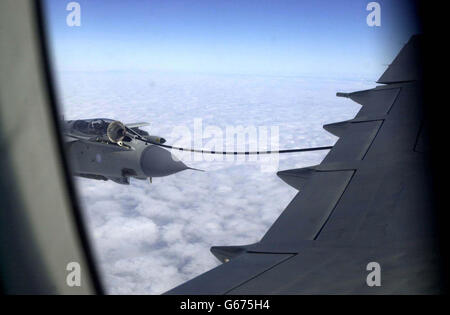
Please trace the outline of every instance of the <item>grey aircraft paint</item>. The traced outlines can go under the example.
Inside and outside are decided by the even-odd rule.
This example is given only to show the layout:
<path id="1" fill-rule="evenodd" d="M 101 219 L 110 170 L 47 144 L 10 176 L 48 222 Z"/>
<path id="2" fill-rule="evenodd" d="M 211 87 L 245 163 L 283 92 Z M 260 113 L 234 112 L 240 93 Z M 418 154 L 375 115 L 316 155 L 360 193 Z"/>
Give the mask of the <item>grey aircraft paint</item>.
<path id="1" fill-rule="evenodd" d="M 121 134 L 117 129 L 121 124 L 110 119 L 98 118 L 63 122 L 63 131 L 65 135 L 66 150 L 71 166 L 72 171 L 74 175 L 99 180 L 111 180 L 120 184 L 129 184 L 130 177 L 142 180 L 149 178 L 167 176 L 190 168 L 175 158 L 169 151 L 150 142 L 164 143 L 165 139 L 153 136 L 135 126 L 141 124 L 130 124 L 125 126 L 132 126 L 124 137 L 117 138 L 117 143 L 108 136 L 108 127 L 113 126 L 113 135 Z M 137 139 L 143 137 L 147 142 Z"/>

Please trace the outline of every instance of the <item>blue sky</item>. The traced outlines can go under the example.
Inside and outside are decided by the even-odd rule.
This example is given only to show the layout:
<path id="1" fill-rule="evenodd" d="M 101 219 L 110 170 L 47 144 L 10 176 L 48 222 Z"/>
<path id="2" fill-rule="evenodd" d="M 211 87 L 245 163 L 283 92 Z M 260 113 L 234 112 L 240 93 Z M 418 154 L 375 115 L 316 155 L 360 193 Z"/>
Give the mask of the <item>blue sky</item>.
<path id="1" fill-rule="evenodd" d="M 409 2 L 400 0 L 378 1 L 381 6 L 381 27 L 368 27 L 366 23 L 366 6 L 371 1 L 351 0 L 340 1 L 230 0 L 139 0 L 78 0 L 81 7 L 81 27 L 70 27 L 66 25 L 66 5 L 71 1 L 63 0 L 46 0 L 46 10 L 55 68 L 59 70 L 104 71 L 170 71 L 229 74 L 274 75 L 288 76 L 305 75 L 339 78 L 364 78 L 376 80 L 411 35 L 419 31 L 413 16 L 405 4 Z"/>

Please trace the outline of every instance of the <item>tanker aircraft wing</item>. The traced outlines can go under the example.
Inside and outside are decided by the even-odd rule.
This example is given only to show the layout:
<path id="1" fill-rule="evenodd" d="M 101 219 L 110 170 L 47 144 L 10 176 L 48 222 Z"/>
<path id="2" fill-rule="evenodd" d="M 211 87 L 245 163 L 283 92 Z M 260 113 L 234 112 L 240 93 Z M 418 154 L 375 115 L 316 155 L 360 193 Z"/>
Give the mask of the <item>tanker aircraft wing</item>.
<path id="1" fill-rule="evenodd" d="M 435 245 L 436 235 L 433 216 L 431 174 L 427 164 L 429 152 L 426 121 L 424 121 L 420 54 L 423 40 L 420 34 L 411 38 L 377 83 L 383 84 L 372 89 L 350 93 L 337 93 L 362 105 L 361 109 L 354 119 L 323 126 L 327 131 L 339 137 L 338 142 L 319 165 L 304 168 L 279 171 L 279 177 L 299 191 L 284 211 L 258 243 L 248 245 L 211 247 L 211 251 L 223 264 L 167 292 L 169 294 L 337 294 L 346 293 L 369 294 L 392 293 L 440 293 L 441 289 L 438 252 Z"/>

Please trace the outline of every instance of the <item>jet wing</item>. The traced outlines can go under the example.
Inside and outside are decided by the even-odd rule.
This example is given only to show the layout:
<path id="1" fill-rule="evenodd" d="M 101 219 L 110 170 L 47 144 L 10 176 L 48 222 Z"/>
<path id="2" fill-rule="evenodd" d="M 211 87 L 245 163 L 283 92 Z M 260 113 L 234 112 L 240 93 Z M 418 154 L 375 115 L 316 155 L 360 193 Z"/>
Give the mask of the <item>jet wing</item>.
<path id="1" fill-rule="evenodd" d="M 129 177 L 108 177 L 108 179 L 109 179 L 116 183 L 124 185 L 128 185 L 130 184 L 130 180 Z"/>
<path id="2" fill-rule="evenodd" d="M 96 139 L 95 138 L 84 136 L 73 134 L 69 132 L 64 132 L 64 142 L 84 141 L 88 142 L 92 142 Z"/>
<path id="3" fill-rule="evenodd" d="M 134 128 L 149 126 L 150 124 L 151 123 L 143 122 L 140 122 L 136 123 L 132 123 L 126 124 L 127 127 L 131 129 Z"/>
<path id="4" fill-rule="evenodd" d="M 69 143 L 67 142 L 72 142 L 80 140 L 82 140 L 78 137 L 77 137 L 69 135 L 64 135 L 63 140 L 64 138 L 64 142 Z"/>
<path id="5" fill-rule="evenodd" d="M 422 81 L 419 73 L 422 36 L 413 36 L 377 83 L 385 84 L 368 90 L 351 93 L 337 93 L 363 105 L 354 119 L 323 126 L 327 131 L 339 137 L 338 142 L 319 165 L 298 169 L 286 170 L 278 173 L 279 177 L 300 191 L 258 243 L 247 245 L 212 247 L 211 251 L 223 264 L 167 292 L 173 294 L 332 294 L 352 293 L 365 294 L 396 293 L 441 293 L 439 259 L 436 248 L 430 172 L 427 166 L 428 152 L 426 124 L 423 118 Z M 372 271 L 380 270 L 380 286 L 366 281 Z"/>
<path id="6" fill-rule="evenodd" d="M 91 137 L 85 137 L 77 135 L 74 135 L 70 133 L 65 133 L 64 136 L 64 142 L 68 144 L 76 141 L 80 141 L 88 143 L 94 146 L 105 147 L 107 147 L 112 150 L 117 151 L 126 151 L 133 150 L 133 148 L 131 147 L 121 146 L 113 144 L 96 141 L 96 139 Z"/>

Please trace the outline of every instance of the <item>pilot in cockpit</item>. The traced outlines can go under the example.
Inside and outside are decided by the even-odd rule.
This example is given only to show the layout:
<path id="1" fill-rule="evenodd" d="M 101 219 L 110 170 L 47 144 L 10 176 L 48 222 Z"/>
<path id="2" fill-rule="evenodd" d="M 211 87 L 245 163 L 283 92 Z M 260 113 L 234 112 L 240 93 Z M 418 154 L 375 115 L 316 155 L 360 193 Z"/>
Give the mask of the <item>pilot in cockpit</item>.
<path id="1" fill-rule="evenodd" d="M 90 133 L 93 133 L 99 135 L 106 134 L 107 129 L 108 125 L 104 120 L 98 119 L 100 120 L 93 120 L 89 125 Z"/>

